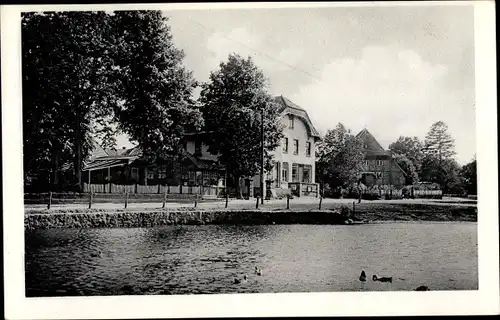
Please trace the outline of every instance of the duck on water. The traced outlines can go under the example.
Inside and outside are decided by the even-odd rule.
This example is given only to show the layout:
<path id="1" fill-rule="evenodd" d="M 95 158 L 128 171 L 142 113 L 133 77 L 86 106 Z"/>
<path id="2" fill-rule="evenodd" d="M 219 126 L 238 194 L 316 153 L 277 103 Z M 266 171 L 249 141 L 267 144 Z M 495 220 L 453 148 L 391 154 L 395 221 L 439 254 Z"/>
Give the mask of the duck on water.
<path id="1" fill-rule="evenodd" d="M 359 278 L 359 280 L 364 282 L 365 280 L 366 282 L 366 274 L 364 270 L 363 269 Z"/>
<path id="2" fill-rule="evenodd" d="M 379 278 L 375 275 L 373 275 L 372 280 L 375 281 L 384 282 L 388 282 L 392 283 L 392 277 L 381 277 Z"/>
<path id="3" fill-rule="evenodd" d="M 263 272 L 261 267 L 260 269 L 258 266 L 255 266 L 255 274 L 259 276 L 262 276 Z"/>
<path id="4" fill-rule="evenodd" d="M 248 281 L 247 275 L 245 275 L 244 274 L 243 279 L 241 279 L 235 278 L 234 280 L 234 284 L 238 284 L 245 283 Z"/>

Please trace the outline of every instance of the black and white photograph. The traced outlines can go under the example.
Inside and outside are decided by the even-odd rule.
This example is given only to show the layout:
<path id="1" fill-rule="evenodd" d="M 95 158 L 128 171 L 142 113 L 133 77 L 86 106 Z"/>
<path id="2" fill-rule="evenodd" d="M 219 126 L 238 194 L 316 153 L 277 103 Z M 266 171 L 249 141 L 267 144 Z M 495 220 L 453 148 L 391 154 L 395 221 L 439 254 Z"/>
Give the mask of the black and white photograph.
<path id="1" fill-rule="evenodd" d="M 434 314 L 467 311 L 478 314 L 499 313 L 496 103 L 494 29 L 488 34 L 478 31 L 496 24 L 488 14 L 480 27 L 479 13 L 495 11 L 490 1 L 425 2 L 288 3 L 196 4 L 40 6 L 2 6 L 2 75 L 2 93 L 4 198 L 10 207 L 4 208 L 5 280 L 11 270 L 20 276 L 7 285 L 18 299 L 48 309 L 49 303 L 79 301 L 86 307 L 69 315 L 68 307 L 54 307 L 52 318 L 103 318 L 110 305 L 124 317 L 139 315 L 122 311 L 147 299 L 181 299 L 190 309 L 219 297 L 228 308 L 183 315 L 263 315 L 254 299 L 270 302 L 274 299 L 315 299 L 305 294 L 322 294 L 315 302 L 324 315 L 397 315 L 382 305 L 406 307 L 401 314 L 433 314 L 432 308 L 415 306 L 416 301 L 443 307 Z M 356 298 L 366 302 L 366 313 L 339 310 L 357 309 Z M 31 319 L 47 316 L 49 311 L 29 309 Z M 278 308 L 293 312 L 295 302 L 282 302 Z M 180 311 L 162 310 L 164 317 L 180 316 Z M 95 299 L 104 299 L 99 310 L 89 306 Z M 481 309 L 470 303 L 481 298 Z"/>

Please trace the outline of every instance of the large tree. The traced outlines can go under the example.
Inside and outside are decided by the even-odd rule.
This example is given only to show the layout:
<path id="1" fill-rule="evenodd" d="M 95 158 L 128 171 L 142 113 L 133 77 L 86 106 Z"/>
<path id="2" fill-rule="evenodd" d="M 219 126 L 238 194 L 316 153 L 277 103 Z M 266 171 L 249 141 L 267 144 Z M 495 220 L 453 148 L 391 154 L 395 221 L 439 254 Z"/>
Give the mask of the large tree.
<path id="1" fill-rule="evenodd" d="M 210 73 L 209 81 L 203 84 L 200 97 L 207 135 L 208 152 L 219 155 L 219 161 L 226 169 L 232 183 L 239 189 L 239 178 L 247 176 L 253 176 L 260 172 L 262 151 L 261 142 L 261 130 L 263 125 L 264 135 L 264 154 L 266 170 L 270 170 L 272 158 L 270 153 L 278 147 L 282 138 L 282 132 L 283 128 L 278 121 L 279 113 L 279 108 L 267 91 L 267 81 L 263 73 L 254 63 L 250 57 L 246 59 L 236 54 L 231 54 L 226 62 L 222 62 L 218 70 Z"/>
<path id="2" fill-rule="evenodd" d="M 425 138 L 423 151 L 424 155 L 421 172 L 421 179 L 425 181 L 431 181 L 440 184 L 442 189 L 449 189 L 451 184 L 456 185 L 456 182 L 458 174 L 458 165 L 454 159 L 455 152 L 454 149 L 454 140 L 448 132 L 448 127 L 444 122 L 438 121 L 432 125 Z"/>
<path id="3" fill-rule="evenodd" d="M 411 161 L 417 173 L 421 170 L 422 161 L 424 156 L 423 151 L 423 145 L 421 141 L 416 137 L 412 137 L 400 136 L 397 140 L 389 145 L 389 149 L 393 155 L 400 155 L 404 156 Z"/>
<path id="4" fill-rule="evenodd" d="M 357 181 L 362 168 L 362 161 L 364 157 L 363 146 L 362 141 L 354 136 L 343 124 L 339 123 L 334 129 L 328 130 L 323 140 L 318 143 L 316 168 L 318 180 L 329 185 L 333 189 L 340 187 L 345 187 Z"/>
<path id="5" fill-rule="evenodd" d="M 439 121 L 432 124 L 430 129 L 425 138 L 423 150 L 425 157 L 432 157 L 436 159 L 440 162 L 447 160 L 452 159 L 455 154 L 454 146 L 454 140 L 451 136 L 448 131 L 448 127 L 443 121 Z"/>
<path id="6" fill-rule="evenodd" d="M 58 184 L 61 165 L 67 162 L 72 162 L 75 186 L 81 187 L 81 170 L 82 162 L 92 147 L 91 137 L 95 130 L 96 119 L 109 116 L 114 99 L 110 89 L 112 83 L 108 78 L 111 62 L 108 47 L 111 34 L 109 15 L 103 12 L 45 12 L 43 13 L 24 13 L 22 17 L 23 118 L 23 129 L 25 182 L 34 183 L 46 188 L 53 184 Z M 107 130 L 107 125 L 100 125 L 102 133 Z"/>
<path id="7" fill-rule="evenodd" d="M 181 153 L 182 145 L 181 140 L 185 132 L 200 129 L 202 122 L 201 113 L 193 97 L 193 90 L 198 86 L 191 73 L 181 64 L 185 53 L 175 47 L 167 18 L 163 16 L 161 11 L 116 11 L 113 20 L 113 27 L 120 32 L 114 44 L 115 76 L 122 99 L 115 111 L 119 130 L 127 134 L 131 140 L 137 142 L 143 152 L 143 156 L 148 162 L 156 164 L 175 161 Z"/>

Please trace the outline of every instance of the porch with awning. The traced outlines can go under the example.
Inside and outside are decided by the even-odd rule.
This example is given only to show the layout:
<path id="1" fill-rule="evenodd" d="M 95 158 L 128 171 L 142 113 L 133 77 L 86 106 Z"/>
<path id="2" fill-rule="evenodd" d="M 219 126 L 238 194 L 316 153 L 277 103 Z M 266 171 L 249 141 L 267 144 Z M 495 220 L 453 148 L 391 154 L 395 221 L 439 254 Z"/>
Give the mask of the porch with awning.
<path id="1" fill-rule="evenodd" d="M 84 164 L 82 172 L 88 172 L 88 184 L 91 184 L 91 171 L 98 171 L 107 169 L 107 173 L 108 179 L 110 179 L 111 173 L 111 168 L 118 167 L 122 167 L 126 166 L 130 164 L 138 158 L 137 156 L 132 156 L 134 157 L 129 156 L 125 157 L 110 156 L 108 157 L 101 157 L 96 159 L 92 159 Z"/>

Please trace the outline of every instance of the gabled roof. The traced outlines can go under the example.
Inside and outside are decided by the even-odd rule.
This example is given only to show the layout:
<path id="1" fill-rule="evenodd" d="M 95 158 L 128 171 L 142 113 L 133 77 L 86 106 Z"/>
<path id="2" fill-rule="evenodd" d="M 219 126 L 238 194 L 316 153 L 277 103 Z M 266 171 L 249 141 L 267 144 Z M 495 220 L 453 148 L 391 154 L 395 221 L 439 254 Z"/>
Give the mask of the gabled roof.
<path id="1" fill-rule="evenodd" d="M 279 111 L 284 111 L 286 107 L 302 111 L 306 111 L 304 109 L 293 102 L 287 98 L 282 95 L 279 96 L 276 96 L 274 99 L 276 103 L 280 104 L 282 107 L 283 108 Z"/>
<path id="2" fill-rule="evenodd" d="M 383 148 L 369 131 L 365 128 L 357 134 L 356 137 L 361 139 L 367 147 L 365 150 L 365 156 L 389 156 L 393 162 L 400 171 L 407 177 L 407 174 L 396 161 L 393 160 L 391 152 L 387 151 Z"/>
<path id="3" fill-rule="evenodd" d="M 282 117 L 287 114 L 291 114 L 300 118 L 306 123 L 306 126 L 309 130 L 310 135 L 317 139 L 321 139 L 319 133 L 314 126 L 307 113 L 305 110 L 284 96 L 280 95 L 275 97 L 273 100 L 281 106 L 280 112 Z"/>
<path id="4" fill-rule="evenodd" d="M 366 146 L 365 151 L 365 156 L 372 156 L 377 155 L 390 156 L 390 153 L 384 149 L 369 131 L 365 128 L 356 135 L 357 138 L 361 139 Z"/>

